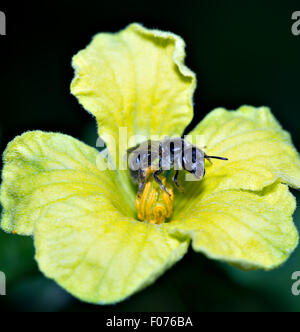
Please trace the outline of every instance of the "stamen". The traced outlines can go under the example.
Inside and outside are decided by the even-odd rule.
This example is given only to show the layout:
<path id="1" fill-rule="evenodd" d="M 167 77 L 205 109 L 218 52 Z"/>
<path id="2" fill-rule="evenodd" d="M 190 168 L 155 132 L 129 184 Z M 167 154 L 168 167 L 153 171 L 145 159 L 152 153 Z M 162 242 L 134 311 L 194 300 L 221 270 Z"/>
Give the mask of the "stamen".
<path id="1" fill-rule="evenodd" d="M 170 196 L 164 191 L 160 187 L 153 177 L 153 176 L 148 177 L 147 182 L 142 193 L 136 196 L 136 205 L 137 215 L 138 219 L 142 221 L 146 221 L 151 224 L 160 224 L 164 223 L 167 219 L 171 217 L 173 210 L 174 195 L 172 186 L 167 182 L 164 176 L 160 175 L 159 177 L 165 187 L 170 194 Z"/>

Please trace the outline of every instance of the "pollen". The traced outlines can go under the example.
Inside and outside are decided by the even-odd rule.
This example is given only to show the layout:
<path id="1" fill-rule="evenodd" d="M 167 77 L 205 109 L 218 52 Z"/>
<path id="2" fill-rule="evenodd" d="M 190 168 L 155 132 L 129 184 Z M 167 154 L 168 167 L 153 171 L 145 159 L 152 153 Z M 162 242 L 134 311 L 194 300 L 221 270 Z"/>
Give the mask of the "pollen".
<path id="1" fill-rule="evenodd" d="M 160 224 L 164 223 L 167 219 L 171 217 L 173 210 L 174 194 L 172 186 L 168 183 L 165 177 L 161 176 L 160 175 L 160 179 L 165 187 L 167 189 L 168 193 L 161 189 L 160 187 L 153 178 L 151 175 L 147 181 L 143 191 L 141 194 L 136 196 L 136 201 L 135 201 L 138 219 L 142 221 L 146 221 L 151 224 Z"/>

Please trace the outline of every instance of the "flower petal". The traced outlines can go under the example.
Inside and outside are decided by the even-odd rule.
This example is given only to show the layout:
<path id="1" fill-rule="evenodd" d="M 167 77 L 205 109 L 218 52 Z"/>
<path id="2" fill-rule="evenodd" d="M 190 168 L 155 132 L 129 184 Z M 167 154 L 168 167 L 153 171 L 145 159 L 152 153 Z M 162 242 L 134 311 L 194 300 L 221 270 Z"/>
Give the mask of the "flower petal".
<path id="1" fill-rule="evenodd" d="M 295 188 L 300 188 L 300 161 L 299 156 L 293 145 L 289 134 L 283 130 L 268 108 L 257 108 L 245 106 L 236 111 L 228 111 L 224 109 L 217 109 L 210 113 L 190 134 L 195 144 L 197 140 L 195 136 L 200 135 L 201 145 L 206 146 L 205 151 L 208 155 L 227 157 L 229 161 L 213 160 L 213 164 L 206 162 L 206 176 L 199 182 L 184 182 L 186 194 L 175 201 L 175 212 L 195 205 L 199 199 L 203 199 L 212 193 L 224 190 L 249 190 L 258 192 L 276 182 L 281 182 Z"/>
<path id="2" fill-rule="evenodd" d="M 34 234 L 37 252 L 36 256 L 41 270 L 48 276 L 54 279 L 73 294 L 83 300 L 96 303 L 109 303 L 118 301 L 153 282 L 162 273 L 184 255 L 188 246 L 188 239 L 177 240 L 171 237 L 165 228 L 135 221 L 134 203 L 124 189 L 116 172 L 104 170 L 105 161 L 98 151 L 66 135 L 36 131 L 23 134 L 8 145 L 4 155 L 3 183 L 1 189 L 1 202 L 3 206 L 2 228 L 7 231 L 12 231 L 22 234 Z"/>
<path id="3" fill-rule="evenodd" d="M 174 34 L 157 30 L 149 30 L 138 24 L 132 24 L 117 34 L 103 33 L 96 35 L 90 45 L 84 50 L 78 53 L 73 59 L 73 66 L 76 71 L 71 87 L 71 91 L 79 100 L 83 107 L 95 116 L 99 126 L 99 136 L 110 135 L 119 143 L 119 127 L 126 127 L 128 132 L 128 139 L 133 135 L 142 135 L 148 137 L 152 135 L 175 135 L 180 136 L 193 117 L 192 97 L 196 84 L 195 74 L 188 69 L 184 64 L 185 53 L 183 40 Z M 111 150 L 114 146 L 112 139 L 106 137 L 106 143 Z M 130 144 L 135 146 L 135 141 Z"/>
<path id="4" fill-rule="evenodd" d="M 300 188 L 300 163 L 299 156 L 292 143 L 289 134 L 284 131 L 268 109 L 263 107 L 257 109 L 249 106 L 245 106 L 234 112 L 230 112 L 223 109 L 218 109 L 209 114 L 196 128 L 191 134 L 195 143 L 197 135 L 202 135 L 200 142 L 207 147 L 206 154 L 227 157 L 229 161 L 214 160 L 213 165 L 206 163 L 206 176 L 199 182 L 185 182 L 185 194 L 175 200 L 174 213 L 171 231 L 180 234 L 189 234 L 193 240 L 193 246 L 195 250 L 204 252 L 207 256 L 224 260 L 246 268 L 258 268 L 271 269 L 283 263 L 288 257 L 298 243 L 298 235 L 292 220 L 292 215 L 295 209 L 295 199 L 289 192 L 288 185 L 296 188 Z"/>
<path id="5" fill-rule="evenodd" d="M 186 252 L 188 245 L 188 241 L 181 241 L 170 237 L 165 227 L 136 221 L 131 218 L 125 216 L 99 194 L 92 197 L 73 197 L 64 202 L 60 202 L 49 208 L 41 220 L 36 223 L 35 236 L 36 256 L 40 269 L 49 277 L 55 279 L 58 283 L 75 296 L 85 301 L 100 304 L 118 302 L 154 282 L 163 272 L 180 259 Z"/>
<path id="6" fill-rule="evenodd" d="M 198 196 L 198 200 L 184 211 L 178 211 L 169 227 L 172 234 L 179 236 L 188 235 L 192 238 L 194 250 L 204 253 L 210 258 L 226 261 L 244 269 L 251 269 L 262 268 L 267 270 L 279 266 L 287 259 L 298 243 L 298 233 L 293 223 L 292 216 L 296 206 L 294 198 L 285 184 L 274 184 L 259 192 L 250 192 L 239 190 L 225 190 L 206 192 Z"/>
<path id="7" fill-rule="evenodd" d="M 125 192 L 116 172 L 105 170 L 105 161 L 98 151 L 71 137 L 62 134 L 33 131 L 24 134 L 14 139 L 8 146 L 4 154 L 4 167 L 2 175 L 2 180 L 0 200 L 3 207 L 2 221 L 1 226 L 6 231 L 26 235 L 33 234 L 34 223 L 39 219 L 46 208 L 58 201 L 62 201 L 74 196 L 82 196 L 86 197 L 100 194 L 113 202 L 114 206 L 129 215 L 134 215 L 134 192 Z"/>
<path id="8" fill-rule="evenodd" d="M 207 172 L 205 177 L 211 181 L 222 179 L 218 183 L 219 189 L 242 189 L 258 191 L 271 184 L 276 181 L 280 181 L 294 188 L 300 188 L 300 160 L 299 155 L 295 149 L 288 133 L 283 130 L 268 108 L 265 107 L 257 108 L 245 106 L 234 112 L 223 109 L 213 110 L 191 133 L 194 139 L 196 135 L 201 135 L 203 145 L 207 146 L 206 154 L 228 157 L 229 161 L 221 161 L 217 160 L 211 165 L 207 163 L 206 168 Z"/>

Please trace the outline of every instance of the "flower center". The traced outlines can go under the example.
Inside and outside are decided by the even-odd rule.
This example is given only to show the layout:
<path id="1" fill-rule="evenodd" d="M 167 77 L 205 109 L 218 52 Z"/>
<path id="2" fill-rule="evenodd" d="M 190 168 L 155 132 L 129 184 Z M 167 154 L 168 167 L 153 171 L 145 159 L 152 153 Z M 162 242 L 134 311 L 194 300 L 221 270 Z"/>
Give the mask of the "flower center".
<path id="1" fill-rule="evenodd" d="M 161 224 L 165 222 L 165 220 L 171 217 L 173 210 L 174 195 L 173 188 L 167 181 L 165 177 L 160 175 L 159 177 L 162 182 L 168 193 L 165 192 L 154 179 L 152 175 L 149 177 L 141 194 L 136 196 L 136 201 L 135 201 L 138 219 L 142 221 L 146 221 L 151 224 Z"/>

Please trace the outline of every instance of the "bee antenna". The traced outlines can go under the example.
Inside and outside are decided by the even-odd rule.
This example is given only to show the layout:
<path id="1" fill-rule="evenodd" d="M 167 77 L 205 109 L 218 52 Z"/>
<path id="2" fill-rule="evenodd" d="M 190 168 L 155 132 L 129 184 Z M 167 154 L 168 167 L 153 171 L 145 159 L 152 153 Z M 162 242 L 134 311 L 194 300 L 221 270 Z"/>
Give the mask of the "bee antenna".
<path id="1" fill-rule="evenodd" d="M 204 157 L 207 159 L 215 159 L 224 160 L 228 160 L 228 158 L 216 156 L 211 156 L 205 155 Z"/>

